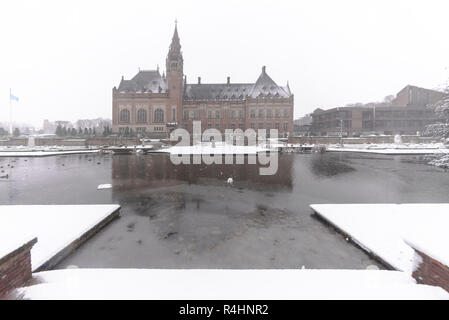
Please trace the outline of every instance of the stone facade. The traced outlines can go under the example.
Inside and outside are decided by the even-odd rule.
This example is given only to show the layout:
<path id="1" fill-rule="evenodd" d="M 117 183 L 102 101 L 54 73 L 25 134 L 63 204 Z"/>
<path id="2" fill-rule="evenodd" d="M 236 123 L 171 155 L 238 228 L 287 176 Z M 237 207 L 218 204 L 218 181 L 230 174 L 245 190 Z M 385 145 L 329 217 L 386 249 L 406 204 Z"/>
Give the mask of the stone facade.
<path id="1" fill-rule="evenodd" d="M 261 74 L 255 83 L 231 83 L 229 76 L 226 83 L 210 84 L 201 82 L 201 77 L 196 84 L 188 84 L 183 71 L 183 58 L 177 28 L 176 26 L 166 61 L 166 72 L 161 75 L 159 69 L 141 71 L 131 80 L 122 79 L 118 88 L 113 88 L 113 124 L 112 128 L 115 133 L 127 134 L 131 132 L 139 133 L 143 136 L 158 138 L 164 138 L 169 136 L 170 131 L 178 127 L 184 128 L 191 132 L 193 121 L 201 121 L 202 130 L 214 128 L 224 133 L 225 129 L 278 129 L 280 136 L 290 136 L 293 132 L 294 99 L 288 84 L 284 87 L 277 85 L 268 75 L 264 66 Z"/>

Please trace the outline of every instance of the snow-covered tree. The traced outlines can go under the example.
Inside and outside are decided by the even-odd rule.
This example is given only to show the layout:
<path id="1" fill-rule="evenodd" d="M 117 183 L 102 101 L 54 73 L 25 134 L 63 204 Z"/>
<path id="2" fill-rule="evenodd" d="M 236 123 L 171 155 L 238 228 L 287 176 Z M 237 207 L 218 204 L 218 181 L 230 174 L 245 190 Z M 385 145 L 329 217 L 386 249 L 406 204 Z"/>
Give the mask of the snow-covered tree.
<path id="1" fill-rule="evenodd" d="M 426 126 L 425 131 L 423 135 L 425 136 L 429 136 L 438 138 L 449 139 L 449 87 L 445 89 L 446 95 L 440 100 L 435 103 L 428 105 L 427 108 L 433 110 L 437 115 L 441 119 L 442 123 L 434 124 Z"/>

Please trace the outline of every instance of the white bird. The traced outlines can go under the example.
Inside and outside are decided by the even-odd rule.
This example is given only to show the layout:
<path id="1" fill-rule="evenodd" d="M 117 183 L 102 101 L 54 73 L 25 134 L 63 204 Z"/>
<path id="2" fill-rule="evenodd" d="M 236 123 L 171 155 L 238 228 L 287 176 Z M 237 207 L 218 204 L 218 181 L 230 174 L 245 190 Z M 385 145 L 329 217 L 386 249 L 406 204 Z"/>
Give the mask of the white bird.
<path id="1" fill-rule="evenodd" d="M 231 176 L 229 179 L 228 177 L 227 183 L 229 184 L 233 184 L 233 179 Z"/>

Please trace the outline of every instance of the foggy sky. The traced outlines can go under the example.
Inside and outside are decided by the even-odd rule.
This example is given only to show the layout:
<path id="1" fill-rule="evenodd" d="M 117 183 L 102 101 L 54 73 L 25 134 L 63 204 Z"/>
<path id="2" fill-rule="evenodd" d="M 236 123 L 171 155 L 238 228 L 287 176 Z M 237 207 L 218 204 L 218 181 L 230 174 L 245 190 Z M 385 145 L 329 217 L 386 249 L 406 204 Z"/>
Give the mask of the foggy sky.
<path id="1" fill-rule="evenodd" d="M 442 87 L 449 79 L 448 1 L 413 1 L 409 0 L 379 1 L 334 1 L 148 1 L 25 1 L 2 1 L 0 16 L 0 122 L 9 120 L 9 87 L 21 102 L 14 104 L 14 120 L 41 126 L 43 119 L 73 121 L 80 118 L 111 117 L 112 88 L 118 85 L 122 75 L 127 79 L 132 78 L 139 69 L 165 69 L 165 59 L 176 19 L 184 57 L 184 70 L 188 82 L 195 82 L 200 75 L 203 82 L 225 82 L 228 75 L 232 82 L 255 82 L 263 65 L 267 65 L 267 72 L 280 86 L 288 82 L 295 97 L 295 118 L 313 111 L 316 107 L 329 108 L 356 102 L 381 101 L 386 95 L 395 94 L 407 84 L 433 88 Z"/>

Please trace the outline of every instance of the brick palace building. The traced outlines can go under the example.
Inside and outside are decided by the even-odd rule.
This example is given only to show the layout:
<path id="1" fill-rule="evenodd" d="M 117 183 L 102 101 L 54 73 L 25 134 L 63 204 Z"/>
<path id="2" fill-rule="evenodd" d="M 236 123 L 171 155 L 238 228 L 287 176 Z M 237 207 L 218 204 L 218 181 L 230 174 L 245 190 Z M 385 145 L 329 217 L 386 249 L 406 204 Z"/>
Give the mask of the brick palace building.
<path id="1" fill-rule="evenodd" d="M 165 138 L 175 127 L 183 127 L 191 132 L 193 121 L 201 121 L 201 126 L 203 131 L 208 128 L 215 128 L 224 133 L 224 129 L 278 129 L 280 137 L 292 135 L 293 125 L 294 97 L 290 90 L 289 85 L 279 87 L 268 75 L 264 66 L 260 75 L 255 83 L 232 83 L 229 76 L 225 83 L 202 83 L 200 77 L 195 84 L 187 83 L 187 79 L 183 72 L 183 57 L 176 25 L 166 60 L 166 73 L 160 74 L 159 70 L 142 70 L 130 80 L 122 79 L 118 87 L 113 88 L 112 128 L 115 133 L 126 134 L 130 132 L 139 134 L 143 136 Z"/>

